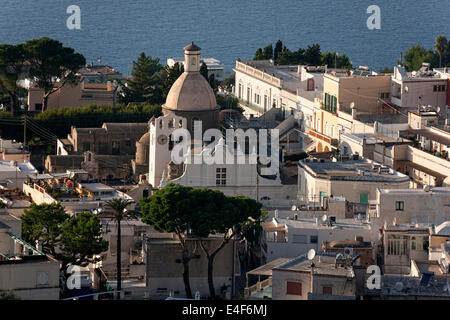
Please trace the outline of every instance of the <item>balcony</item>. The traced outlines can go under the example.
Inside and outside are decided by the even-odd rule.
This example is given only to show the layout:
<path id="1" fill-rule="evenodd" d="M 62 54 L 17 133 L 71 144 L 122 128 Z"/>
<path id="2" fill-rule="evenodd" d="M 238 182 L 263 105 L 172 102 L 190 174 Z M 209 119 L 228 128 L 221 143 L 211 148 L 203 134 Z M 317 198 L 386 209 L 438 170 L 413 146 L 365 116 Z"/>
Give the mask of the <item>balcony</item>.
<path id="1" fill-rule="evenodd" d="M 337 148 L 339 144 L 337 139 L 331 138 L 319 132 L 314 129 L 310 128 L 306 128 L 306 132 L 310 137 L 314 138 L 331 145 L 333 147 Z"/>

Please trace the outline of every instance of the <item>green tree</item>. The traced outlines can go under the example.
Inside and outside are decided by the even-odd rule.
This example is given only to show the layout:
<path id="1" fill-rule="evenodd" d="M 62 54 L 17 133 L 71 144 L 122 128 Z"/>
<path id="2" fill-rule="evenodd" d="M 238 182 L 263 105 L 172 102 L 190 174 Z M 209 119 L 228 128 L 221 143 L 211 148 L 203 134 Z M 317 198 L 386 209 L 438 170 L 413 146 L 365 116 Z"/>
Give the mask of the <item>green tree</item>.
<path id="1" fill-rule="evenodd" d="M 419 70 L 424 62 L 427 62 L 431 64 L 431 67 L 437 67 L 439 64 L 439 60 L 436 54 L 431 50 L 427 50 L 419 45 L 412 46 L 405 52 L 404 59 L 407 72 L 415 71 Z"/>
<path id="2" fill-rule="evenodd" d="M 321 58 L 321 65 L 326 65 L 330 68 L 352 69 L 352 65 L 350 61 L 349 62 L 349 57 L 345 54 L 338 54 L 335 52 L 323 52 Z"/>
<path id="3" fill-rule="evenodd" d="M 113 220 L 116 224 L 117 236 L 117 244 L 116 248 L 117 252 L 116 270 L 117 276 L 117 290 L 121 292 L 121 231 L 121 221 L 129 216 L 129 212 L 125 209 L 132 203 L 132 201 L 124 199 L 119 198 L 115 198 L 106 202 L 107 207 L 111 208 L 113 213 Z M 117 293 L 118 298 L 120 298 L 120 292 Z"/>
<path id="4" fill-rule="evenodd" d="M 202 64 L 200 68 L 200 75 L 201 73 L 208 82 L 209 80 L 208 73 L 208 69 L 206 64 L 203 61 Z"/>
<path id="5" fill-rule="evenodd" d="M 156 191 L 152 196 L 141 199 L 142 221 L 152 226 L 156 231 L 174 233 L 180 242 L 182 251 L 183 275 L 183 280 L 187 299 L 193 297 L 190 284 L 189 271 L 189 263 L 195 256 L 190 250 L 187 241 L 187 233 L 189 221 L 188 217 L 192 213 L 195 206 L 195 200 L 192 196 L 192 188 L 171 183 L 165 187 Z"/>
<path id="6" fill-rule="evenodd" d="M 268 59 L 273 59 L 273 49 L 272 44 L 270 44 L 264 48 L 263 51 L 263 59 L 270 60 Z"/>
<path id="7" fill-rule="evenodd" d="M 108 242 L 103 240 L 101 224 L 96 216 L 88 212 L 82 212 L 63 222 L 61 226 L 61 240 L 62 262 L 63 270 L 65 270 L 69 264 L 72 265 L 86 266 L 90 263 L 94 263 L 100 260 L 93 257 L 105 251 L 108 249 Z"/>
<path id="8" fill-rule="evenodd" d="M 184 67 L 182 64 L 176 63 L 171 67 L 167 66 L 166 65 L 165 72 L 165 77 L 162 86 L 162 94 L 164 99 L 168 97 L 167 96 L 172 86 L 178 78 L 182 75 L 184 71 Z"/>
<path id="9" fill-rule="evenodd" d="M 39 205 L 32 203 L 29 209 L 24 211 L 24 213 L 21 217 L 22 223 L 22 238 L 33 245 L 38 241 L 42 241 L 42 251 L 50 254 L 56 257 L 61 235 L 61 225 L 70 217 L 65 211 L 63 206 L 59 204 L 43 204 Z"/>
<path id="10" fill-rule="evenodd" d="M 274 60 L 277 61 L 278 59 L 279 54 L 281 53 L 283 49 L 283 45 L 281 40 L 278 40 L 275 45 L 274 52 Z"/>
<path id="11" fill-rule="evenodd" d="M 304 59 L 306 64 L 314 66 L 321 65 L 321 58 L 322 58 L 320 46 L 319 44 L 313 44 L 314 45 L 310 45 L 309 44 L 304 53 Z"/>
<path id="12" fill-rule="evenodd" d="M 0 47 L 0 89 L 9 96 L 10 102 L 10 110 L 12 115 L 14 116 L 19 106 L 19 102 L 18 100 L 21 89 L 17 86 L 17 82 L 25 71 L 25 52 L 22 44 L 14 45 L 2 44 Z"/>
<path id="13" fill-rule="evenodd" d="M 133 102 L 147 102 L 151 104 L 162 103 L 162 93 L 160 88 L 162 80 L 162 73 L 163 67 L 160 63 L 160 59 L 156 57 L 147 56 L 143 51 L 135 62 L 133 62 L 132 78 L 126 81 L 126 84 L 122 88 L 124 94 L 121 99 L 126 104 Z"/>
<path id="14" fill-rule="evenodd" d="M 196 189 L 191 191 L 197 200 L 195 209 L 189 218 L 190 224 L 195 235 L 200 238 L 198 241 L 207 258 L 208 264 L 208 286 L 212 300 L 216 298 L 213 275 L 214 261 L 217 255 L 237 234 L 241 234 L 244 226 L 252 220 L 260 220 L 262 205 L 255 200 L 241 196 L 230 197 L 225 195 L 220 191 L 209 189 Z M 211 235 L 217 234 L 222 235 L 221 240 L 217 247 L 213 248 L 209 245 L 211 242 L 205 240 Z"/>
<path id="15" fill-rule="evenodd" d="M 183 278 L 185 282 L 186 296 L 192 297 L 189 281 L 189 262 L 193 257 L 186 243 L 186 238 L 189 236 L 199 243 L 207 258 L 208 264 L 208 285 L 211 297 L 216 298 L 213 280 L 213 274 L 214 260 L 217 255 L 234 236 L 241 233 L 244 226 L 250 219 L 257 220 L 261 217 L 261 204 L 252 199 L 240 196 L 234 197 L 227 197 L 220 191 L 209 189 L 199 189 L 173 184 L 169 184 L 148 198 L 141 200 L 141 206 L 143 214 L 143 221 L 153 226 L 157 231 L 174 232 L 180 241 L 182 248 L 182 258 L 184 266 Z M 214 248 L 210 247 L 208 237 L 213 234 L 220 234 L 222 238 L 218 246 Z"/>
<path id="16" fill-rule="evenodd" d="M 439 67 L 442 67 L 443 57 L 444 59 L 444 66 L 447 62 L 446 59 L 448 55 L 449 45 L 449 43 L 446 37 L 442 35 L 439 35 L 436 39 L 434 48 L 439 57 Z"/>
<path id="17" fill-rule="evenodd" d="M 254 60 L 264 60 L 264 57 L 263 52 L 261 48 L 258 48 L 255 53 L 255 55 L 253 59 Z"/>
<path id="18" fill-rule="evenodd" d="M 76 216 L 71 217 L 64 211 L 64 207 L 60 204 L 45 204 L 37 205 L 33 203 L 29 209 L 21 216 L 22 224 L 22 236 L 24 240 L 32 244 L 41 241 L 43 252 L 50 254 L 60 261 L 62 269 L 65 270 L 69 263 L 83 266 L 94 261 L 93 255 L 99 254 L 107 249 L 108 245 L 101 237 L 101 226 L 97 218 L 90 213 L 81 213 Z"/>
<path id="19" fill-rule="evenodd" d="M 218 82 L 215 78 L 215 77 L 214 73 L 213 73 L 209 76 L 208 81 L 211 87 L 215 92 L 218 86 Z"/>
<path id="20" fill-rule="evenodd" d="M 43 110 L 47 110 L 48 100 L 49 96 L 67 84 L 74 85 L 78 83 L 81 79 L 77 73 L 86 63 L 84 56 L 75 52 L 73 48 L 65 47 L 59 41 L 44 37 L 39 39 L 29 40 L 24 45 L 25 55 L 29 69 L 29 75 L 37 80 L 37 83 L 44 92 L 43 99 Z M 58 78 L 59 82 L 55 83 L 53 79 Z"/>
<path id="21" fill-rule="evenodd" d="M 241 113 L 243 114 L 244 110 L 243 108 L 239 106 L 239 101 L 237 97 L 233 96 L 225 96 L 218 94 L 216 94 L 216 99 L 217 103 L 220 107 L 221 110 L 225 110 L 230 109 L 236 110 Z"/>

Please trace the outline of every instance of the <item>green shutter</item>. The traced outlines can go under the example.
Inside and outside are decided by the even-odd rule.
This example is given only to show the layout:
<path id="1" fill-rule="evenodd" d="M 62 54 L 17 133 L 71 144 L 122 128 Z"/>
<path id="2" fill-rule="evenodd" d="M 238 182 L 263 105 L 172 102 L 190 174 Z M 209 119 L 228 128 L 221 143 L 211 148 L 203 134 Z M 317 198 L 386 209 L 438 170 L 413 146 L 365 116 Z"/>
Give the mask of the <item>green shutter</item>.
<path id="1" fill-rule="evenodd" d="M 361 193 L 360 196 L 360 203 L 368 203 L 368 194 L 366 193 Z"/>

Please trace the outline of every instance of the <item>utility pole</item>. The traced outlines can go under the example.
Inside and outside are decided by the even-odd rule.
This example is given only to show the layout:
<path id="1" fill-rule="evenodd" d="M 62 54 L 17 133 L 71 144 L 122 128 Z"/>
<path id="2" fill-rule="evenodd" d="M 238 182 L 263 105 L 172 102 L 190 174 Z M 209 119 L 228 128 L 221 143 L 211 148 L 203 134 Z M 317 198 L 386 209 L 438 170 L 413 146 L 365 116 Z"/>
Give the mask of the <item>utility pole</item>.
<path id="1" fill-rule="evenodd" d="M 24 120 L 24 142 L 23 147 L 25 152 L 26 142 L 26 130 L 27 120 L 27 116 L 25 113 Z"/>

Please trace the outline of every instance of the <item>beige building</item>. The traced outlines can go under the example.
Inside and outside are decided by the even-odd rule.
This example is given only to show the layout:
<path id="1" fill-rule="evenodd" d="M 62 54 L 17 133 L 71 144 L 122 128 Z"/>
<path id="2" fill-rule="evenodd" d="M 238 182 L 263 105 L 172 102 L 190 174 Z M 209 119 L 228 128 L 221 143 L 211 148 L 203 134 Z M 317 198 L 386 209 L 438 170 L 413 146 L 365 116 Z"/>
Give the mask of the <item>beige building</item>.
<path id="1" fill-rule="evenodd" d="M 98 83 L 89 83 L 82 81 L 74 86 L 67 84 L 60 88 L 59 89 L 60 83 L 55 83 L 55 88 L 59 88 L 54 93 L 49 96 L 47 110 L 58 109 L 64 107 L 76 107 L 92 105 L 103 105 L 114 106 L 117 98 L 117 85 L 110 82 L 106 84 Z M 35 84 L 31 84 L 28 88 L 28 111 L 42 111 L 43 105 L 43 96 L 44 92 Z"/>
<path id="2" fill-rule="evenodd" d="M 411 270 L 411 260 L 427 260 L 428 256 L 429 236 L 429 228 L 416 226 L 404 225 L 391 225 L 383 229 L 384 268 L 384 273 L 389 274 L 410 274 Z"/>
<path id="3" fill-rule="evenodd" d="M 376 193 L 376 211 L 375 215 L 379 220 L 380 226 L 385 222 L 390 225 L 395 222 L 398 224 L 410 224 L 415 225 L 416 223 L 435 224 L 439 224 L 450 219 L 450 212 L 449 208 L 450 200 L 450 188 L 446 187 L 437 187 L 435 188 L 426 187 L 415 189 L 378 189 Z"/>
<path id="4" fill-rule="evenodd" d="M 359 70 L 340 72 L 336 72 L 332 71 L 324 75 L 324 96 L 323 98 L 325 110 L 335 113 L 339 110 L 349 113 L 370 114 L 381 113 L 381 105 L 378 99 L 389 99 L 391 78 L 390 75 L 379 75 L 363 69 Z"/>
<path id="5" fill-rule="evenodd" d="M 325 300 L 352 300 L 356 299 L 356 281 L 355 272 L 353 266 L 359 265 L 359 255 L 347 255 L 324 252 L 316 252 L 313 259 L 308 259 L 307 254 L 302 255 L 292 259 L 281 258 L 257 269 L 251 271 L 246 274 L 269 277 L 245 289 L 245 298 L 250 300 L 259 299 L 288 300 L 313 300 L 318 299 Z"/>

